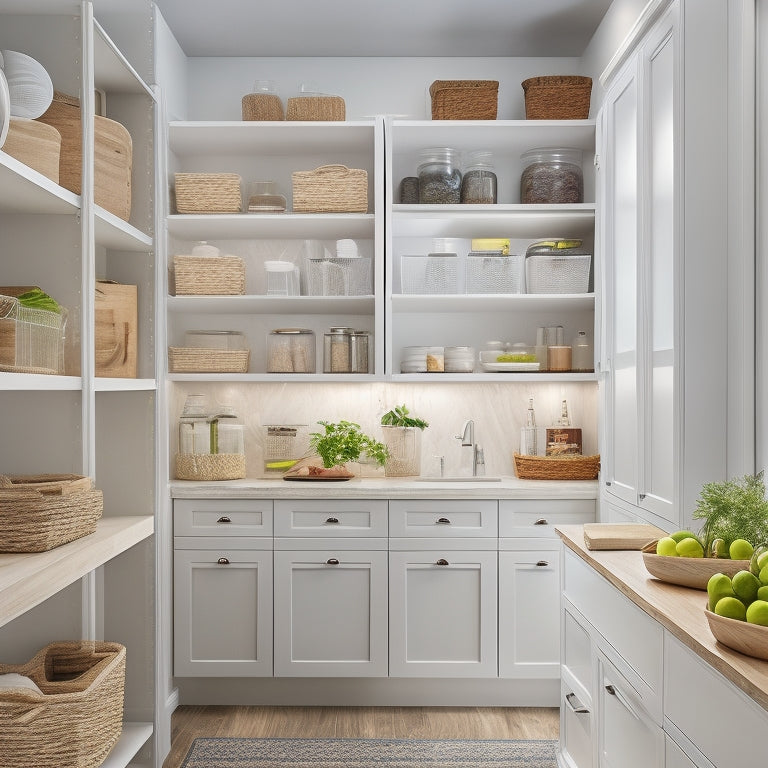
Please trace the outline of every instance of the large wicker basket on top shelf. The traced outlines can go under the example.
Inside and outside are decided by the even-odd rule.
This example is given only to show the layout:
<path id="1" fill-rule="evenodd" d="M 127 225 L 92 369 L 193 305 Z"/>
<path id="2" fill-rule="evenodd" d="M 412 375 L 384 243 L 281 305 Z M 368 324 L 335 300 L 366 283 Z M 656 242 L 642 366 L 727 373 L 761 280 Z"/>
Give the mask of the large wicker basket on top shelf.
<path id="1" fill-rule="evenodd" d="M 103 496 L 101 491 L 93 488 L 91 478 L 75 475 L 0 476 L 0 552 L 27 553 L 47 551 L 80 538 L 94 532 L 103 511 Z"/>
<path id="2" fill-rule="evenodd" d="M 489 80 L 457 80 L 445 81 L 439 80 L 433 82 L 429 89 L 431 100 L 431 115 L 433 120 L 495 120 L 497 116 L 498 88 L 500 82 Z"/>
<path id="3" fill-rule="evenodd" d="M 549 480 L 592 480 L 597 479 L 600 467 L 600 454 L 587 456 L 579 455 L 572 455 L 556 457 L 523 455 L 518 453 L 513 453 L 516 476 L 522 479 Z"/>
<path id="4" fill-rule="evenodd" d="M 0 665 L 0 674 L 15 674 L 31 679 L 41 692 L 23 686 L 0 689 L 0 764 L 5 768 L 94 768 L 101 765 L 119 738 L 122 730 L 126 651 L 123 645 L 109 642 L 93 642 L 75 643 L 59 642 L 48 645 L 26 663 L 19 665 Z"/>
<path id="5" fill-rule="evenodd" d="M 581 76 L 560 75 L 558 76 L 546 76 L 530 78 L 522 82 L 525 100 L 526 119 L 562 120 L 567 119 L 585 119 L 589 117 L 592 83 L 592 78 Z"/>

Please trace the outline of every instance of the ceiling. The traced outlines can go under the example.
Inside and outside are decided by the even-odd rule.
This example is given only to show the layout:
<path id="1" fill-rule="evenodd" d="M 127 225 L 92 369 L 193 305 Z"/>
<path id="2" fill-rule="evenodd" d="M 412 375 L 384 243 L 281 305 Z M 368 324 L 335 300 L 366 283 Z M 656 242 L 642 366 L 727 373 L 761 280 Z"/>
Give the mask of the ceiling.
<path id="1" fill-rule="evenodd" d="M 426 57 L 457 56 L 549 57 L 581 56 L 612 0 L 154 0 L 187 57 L 218 56 L 273 57 L 382 56 Z"/>

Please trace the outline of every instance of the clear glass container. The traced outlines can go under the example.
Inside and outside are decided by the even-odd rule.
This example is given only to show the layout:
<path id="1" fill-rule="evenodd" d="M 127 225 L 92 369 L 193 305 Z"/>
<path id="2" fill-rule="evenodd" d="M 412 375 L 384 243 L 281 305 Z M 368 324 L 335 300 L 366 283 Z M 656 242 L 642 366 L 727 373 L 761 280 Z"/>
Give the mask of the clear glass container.
<path id="1" fill-rule="evenodd" d="M 431 373 L 444 372 L 445 368 L 445 362 L 444 347 L 428 347 L 426 353 L 426 364 L 427 372 Z"/>
<path id="2" fill-rule="evenodd" d="M 409 176 L 402 179 L 399 186 L 398 202 L 401 204 L 417 204 L 419 201 L 419 181 L 418 177 Z"/>
<path id="3" fill-rule="evenodd" d="M 272 330 L 267 336 L 267 373 L 315 373 L 315 335 L 312 330 L 299 328 L 282 328 Z"/>
<path id="4" fill-rule="evenodd" d="M 300 272 L 299 267 L 291 262 L 285 261 L 277 261 L 269 260 L 264 262 L 266 278 L 266 294 L 278 296 L 298 296 L 300 293 Z"/>
<path id="5" fill-rule="evenodd" d="M 246 349 L 246 341 L 243 332 L 223 330 L 189 330 L 185 332 L 185 340 L 184 345 L 187 347 L 213 349 L 234 350 L 241 350 Z"/>
<path id="6" fill-rule="evenodd" d="M 493 165 L 491 152 L 486 151 L 475 151 L 468 154 L 461 185 L 461 203 L 470 204 L 497 204 L 497 179 Z"/>
<path id="7" fill-rule="evenodd" d="M 299 460 L 307 454 L 309 446 L 309 430 L 307 425 L 291 424 L 293 425 L 265 425 L 263 460 L 264 471 L 266 474 L 283 473 L 289 469 Z"/>
<path id="8" fill-rule="evenodd" d="M 594 371 L 594 357 L 593 346 L 589 337 L 586 331 L 579 331 L 574 340 L 572 346 L 572 370 L 580 372 L 590 372 Z"/>
<path id="9" fill-rule="evenodd" d="M 444 348 L 444 371 L 456 373 L 470 373 L 474 371 L 475 349 L 470 346 L 451 346 Z"/>
<path id="10" fill-rule="evenodd" d="M 521 177 L 521 204 L 566 204 L 583 202 L 582 150 L 574 148 L 541 148 L 529 150 L 521 155 L 523 171 Z"/>
<path id="11" fill-rule="evenodd" d="M 247 213 L 281 213 L 285 212 L 287 203 L 285 196 L 277 192 L 276 183 L 270 179 L 266 181 L 253 181 L 248 183 L 246 189 L 246 204 L 244 208 Z"/>
<path id="12" fill-rule="evenodd" d="M 457 204 L 461 202 L 461 187 L 462 175 L 459 165 L 459 156 L 456 150 L 444 147 L 421 150 L 420 155 L 420 160 L 417 171 L 419 180 L 419 204 Z"/>
<path id="13" fill-rule="evenodd" d="M 332 327 L 329 332 L 324 335 L 324 373 L 369 373 L 369 350 L 370 334 L 365 331 L 359 331 L 349 327 Z"/>

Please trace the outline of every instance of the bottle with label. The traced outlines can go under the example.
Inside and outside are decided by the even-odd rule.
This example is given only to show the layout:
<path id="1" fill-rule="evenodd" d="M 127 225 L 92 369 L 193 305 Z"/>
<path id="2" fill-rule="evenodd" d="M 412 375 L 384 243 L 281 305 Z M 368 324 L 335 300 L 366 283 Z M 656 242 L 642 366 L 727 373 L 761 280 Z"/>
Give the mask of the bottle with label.
<path id="1" fill-rule="evenodd" d="M 520 450 L 520 454 L 525 455 L 538 455 L 537 432 L 532 396 L 529 401 L 526 417 L 526 425 L 521 428 Z"/>
<path id="2" fill-rule="evenodd" d="M 561 403 L 561 410 L 560 415 L 553 426 L 546 429 L 546 450 L 545 455 L 550 456 L 581 455 L 582 451 L 582 429 L 572 427 L 568 407 L 567 400 L 563 399 Z"/>

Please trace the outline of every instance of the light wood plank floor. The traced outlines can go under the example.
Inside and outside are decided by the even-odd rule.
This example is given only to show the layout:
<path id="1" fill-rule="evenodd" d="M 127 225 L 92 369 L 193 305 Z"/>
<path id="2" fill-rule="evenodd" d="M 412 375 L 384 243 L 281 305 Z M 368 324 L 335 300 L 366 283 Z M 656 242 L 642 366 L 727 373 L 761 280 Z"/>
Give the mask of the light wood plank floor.
<path id="1" fill-rule="evenodd" d="M 162 768 L 179 768 L 195 737 L 360 738 L 405 738 L 502 739 L 557 739 L 559 730 L 559 710 L 555 708 L 444 707 L 306 707 L 228 706 L 180 706 L 174 713 L 172 723 L 172 749 Z"/>

